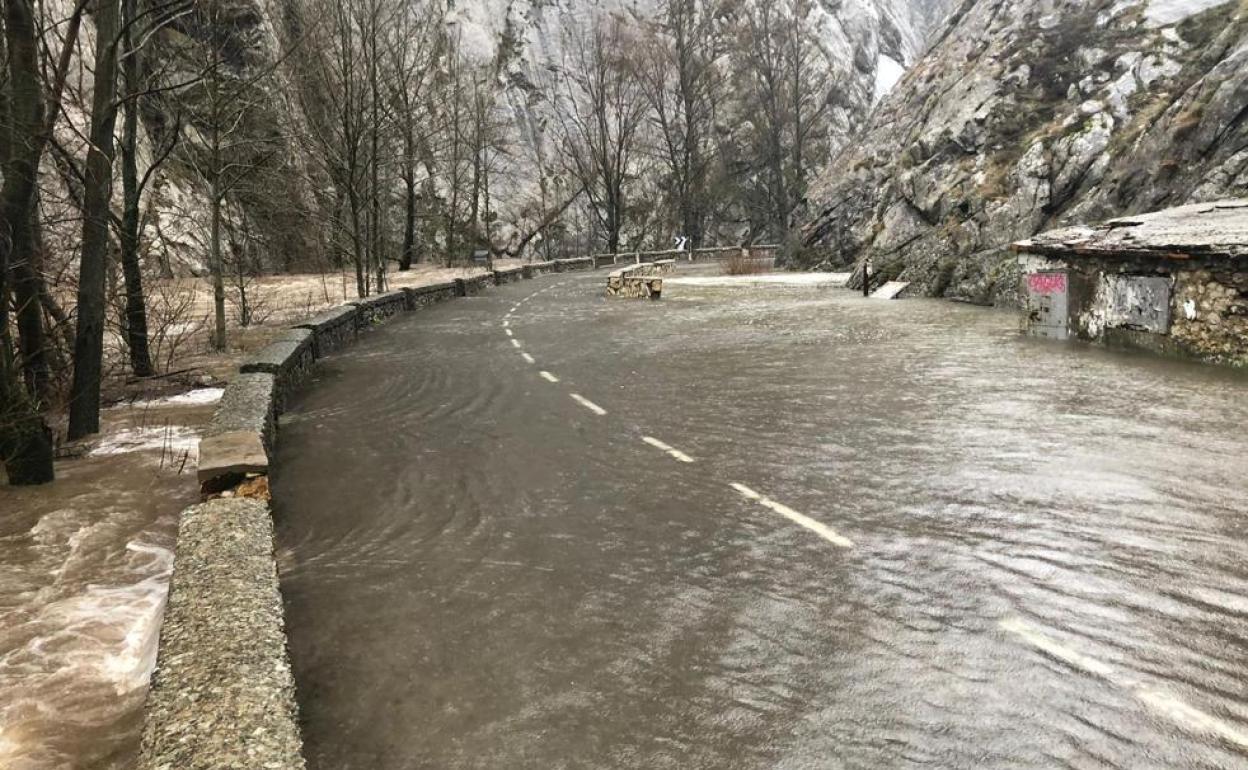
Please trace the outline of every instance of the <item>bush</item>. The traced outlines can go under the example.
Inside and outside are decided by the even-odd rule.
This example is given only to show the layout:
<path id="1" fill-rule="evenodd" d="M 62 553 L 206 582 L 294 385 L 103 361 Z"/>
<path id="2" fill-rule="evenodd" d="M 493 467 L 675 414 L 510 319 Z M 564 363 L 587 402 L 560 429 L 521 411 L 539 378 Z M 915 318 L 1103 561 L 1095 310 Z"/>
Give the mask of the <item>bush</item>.
<path id="1" fill-rule="evenodd" d="M 763 274 L 773 272 L 776 260 L 772 257 L 759 258 L 751 256 L 749 251 L 744 250 L 734 252 L 721 262 L 721 272 L 726 275 L 748 275 Z"/>

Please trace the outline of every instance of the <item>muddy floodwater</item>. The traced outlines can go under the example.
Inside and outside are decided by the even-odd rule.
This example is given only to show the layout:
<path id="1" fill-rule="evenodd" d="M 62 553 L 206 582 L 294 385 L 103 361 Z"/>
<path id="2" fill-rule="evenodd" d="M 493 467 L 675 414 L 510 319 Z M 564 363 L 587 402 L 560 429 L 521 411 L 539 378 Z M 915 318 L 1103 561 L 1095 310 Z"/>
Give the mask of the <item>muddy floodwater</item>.
<path id="1" fill-rule="evenodd" d="M 308 761 L 312 768 L 731 768 L 921 767 L 1233 768 L 1248 764 L 1248 379 L 1226 370 L 1019 337 L 1014 314 L 932 300 L 870 301 L 838 288 L 668 286 L 661 302 L 606 300 L 600 273 L 549 276 L 421 311 L 382 328 L 324 364 L 283 422 L 275 489 L 282 576 Z"/>
<path id="2" fill-rule="evenodd" d="M 46 486 L 17 488 L 0 483 L 0 767 L 4 770 L 128 770 L 136 764 L 144 699 L 156 652 L 160 621 L 172 565 L 178 510 L 196 500 L 195 469 L 196 429 L 210 414 L 221 391 L 209 388 L 159 400 L 122 405 L 103 410 L 101 436 L 79 458 L 57 461 L 57 481 Z"/>

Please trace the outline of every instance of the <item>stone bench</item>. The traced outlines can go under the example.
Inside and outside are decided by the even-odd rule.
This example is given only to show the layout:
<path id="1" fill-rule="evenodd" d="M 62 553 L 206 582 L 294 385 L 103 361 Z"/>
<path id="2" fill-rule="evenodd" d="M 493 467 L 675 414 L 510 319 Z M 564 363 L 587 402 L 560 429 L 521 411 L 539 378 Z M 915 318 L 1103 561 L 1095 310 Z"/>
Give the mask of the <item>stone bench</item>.
<path id="1" fill-rule="evenodd" d="M 634 266 L 613 271 L 608 275 L 606 295 L 610 297 L 660 299 L 662 291 L 662 278 L 649 272 L 655 267 L 652 263 L 642 263 Z"/>

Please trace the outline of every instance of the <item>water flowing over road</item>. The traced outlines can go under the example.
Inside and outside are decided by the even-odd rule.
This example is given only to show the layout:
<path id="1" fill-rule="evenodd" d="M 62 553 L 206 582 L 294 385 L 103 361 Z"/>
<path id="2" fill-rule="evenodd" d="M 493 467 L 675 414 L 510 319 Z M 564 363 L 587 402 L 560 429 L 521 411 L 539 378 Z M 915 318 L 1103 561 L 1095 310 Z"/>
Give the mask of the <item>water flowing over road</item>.
<path id="1" fill-rule="evenodd" d="M 327 361 L 283 422 L 275 489 L 283 587 L 309 763 L 312 768 L 1233 767 L 1248 766 L 1248 434 L 1248 379 L 1228 371 L 1021 338 L 1014 315 L 932 300 L 869 301 L 835 288 L 670 286 L 661 302 L 606 300 L 599 273 L 550 276 L 431 308 L 371 333 L 359 345 Z"/>

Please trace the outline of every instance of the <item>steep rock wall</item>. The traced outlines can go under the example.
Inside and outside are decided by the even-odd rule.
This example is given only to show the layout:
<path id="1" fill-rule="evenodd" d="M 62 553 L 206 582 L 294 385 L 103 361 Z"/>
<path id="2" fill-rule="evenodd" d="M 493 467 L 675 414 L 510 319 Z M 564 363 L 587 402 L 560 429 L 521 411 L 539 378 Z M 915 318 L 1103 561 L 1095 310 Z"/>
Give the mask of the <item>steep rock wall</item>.
<path id="1" fill-rule="evenodd" d="M 814 215 L 802 231 L 806 248 L 795 259 L 807 263 L 849 264 L 869 257 L 880 278 L 904 277 L 929 294 L 989 303 L 1014 303 L 1018 276 L 1007 244 L 1055 226 L 1248 193 L 1248 2 L 1141 0 L 965 0 L 934 39 L 931 48 L 879 107 L 858 139 L 843 151 L 812 196 Z"/>

